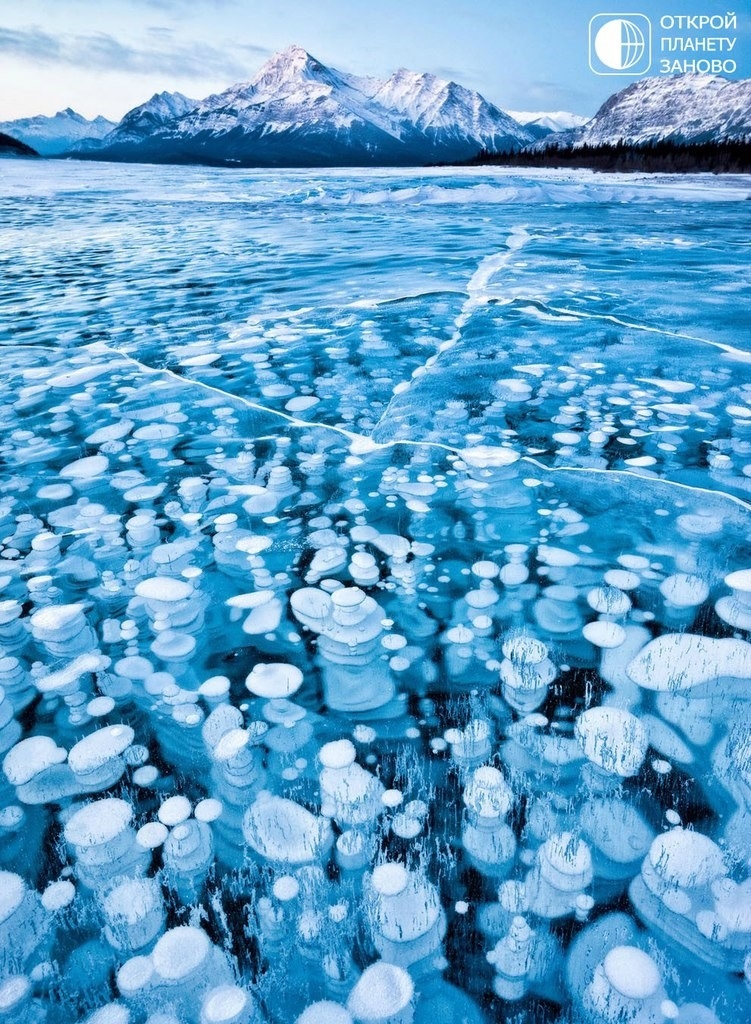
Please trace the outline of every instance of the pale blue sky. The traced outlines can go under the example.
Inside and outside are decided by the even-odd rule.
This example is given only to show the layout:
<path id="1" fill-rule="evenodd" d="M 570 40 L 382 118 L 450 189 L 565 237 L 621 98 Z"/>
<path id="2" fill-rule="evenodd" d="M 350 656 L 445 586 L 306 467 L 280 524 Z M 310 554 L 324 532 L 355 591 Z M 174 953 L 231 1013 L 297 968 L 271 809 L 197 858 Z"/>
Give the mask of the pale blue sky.
<path id="1" fill-rule="evenodd" d="M 251 77 L 269 54 L 292 43 L 300 44 L 324 62 L 353 73 L 386 76 L 401 66 L 449 77 L 478 90 L 502 108 L 518 110 L 569 110 L 589 116 L 613 92 L 634 80 L 626 76 L 598 77 L 588 68 L 588 22 L 594 14 L 638 11 L 652 18 L 658 34 L 660 17 L 665 14 L 724 15 L 730 5 L 712 0 L 611 2 L 607 0 L 291 0 L 22 0 L 0 0 L 0 120 L 52 112 L 69 105 L 89 117 L 101 112 L 114 120 L 158 90 L 179 90 L 196 99 Z M 738 62 L 737 78 L 751 76 L 751 9 L 745 0 L 737 7 L 738 31 L 711 35 L 739 35 L 732 57 Z M 651 73 L 657 71 L 658 51 Z"/>

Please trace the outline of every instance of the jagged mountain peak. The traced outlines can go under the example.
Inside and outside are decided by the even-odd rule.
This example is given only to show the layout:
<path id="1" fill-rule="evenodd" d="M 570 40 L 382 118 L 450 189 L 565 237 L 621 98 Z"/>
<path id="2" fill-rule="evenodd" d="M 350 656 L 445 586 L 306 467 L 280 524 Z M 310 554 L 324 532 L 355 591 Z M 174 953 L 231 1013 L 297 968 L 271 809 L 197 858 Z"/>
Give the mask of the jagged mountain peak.
<path id="1" fill-rule="evenodd" d="M 0 123 L 0 130 L 20 140 L 41 154 L 49 156 L 61 153 L 85 139 L 99 140 L 115 127 L 114 123 L 100 116 L 92 120 L 88 120 L 69 106 L 51 115 L 38 115 Z"/>
<path id="2" fill-rule="evenodd" d="M 329 80 L 338 76 L 331 69 L 298 45 L 292 45 L 276 53 L 265 62 L 249 84 L 255 91 L 262 93 L 286 83 L 294 83 L 327 80 L 328 84 L 332 84 Z"/>
<path id="3" fill-rule="evenodd" d="M 306 50 L 297 44 L 292 44 L 271 55 L 259 70 L 256 77 L 260 77 L 273 71 L 280 70 L 286 70 L 290 72 L 298 72 L 308 67 L 323 66 L 321 62 L 314 57 Z"/>
<path id="4" fill-rule="evenodd" d="M 197 101 L 186 96 L 179 92 L 162 91 L 153 94 L 150 99 L 128 111 L 119 125 L 126 123 L 133 124 L 145 118 L 160 123 L 183 115 L 196 106 Z"/>
<path id="5" fill-rule="evenodd" d="M 240 82 L 199 102 L 187 101 L 182 112 L 163 111 L 180 94 L 161 94 L 130 112 L 95 155 L 137 159 L 222 161 L 232 163 L 284 165 L 337 164 L 416 164 L 470 158 L 482 149 L 518 148 L 534 137 L 479 94 L 433 74 L 401 68 L 385 81 L 357 77 L 327 65 L 297 44 L 272 55 L 250 81 Z"/>
<path id="6" fill-rule="evenodd" d="M 148 106 L 155 107 L 159 107 L 163 106 L 173 110 L 184 106 L 196 104 L 196 100 L 192 99 L 177 91 L 174 92 L 164 91 L 154 93 L 152 97 L 142 107 Z"/>
<path id="7" fill-rule="evenodd" d="M 550 131 L 562 131 L 579 127 L 587 123 L 590 118 L 585 116 L 562 110 L 552 111 L 528 111 L 506 110 L 509 115 L 526 128 L 532 126 Z"/>
<path id="8" fill-rule="evenodd" d="M 627 144 L 638 145 L 666 140 L 678 143 L 697 143 L 709 141 L 734 141 L 751 139 L 751 79 L 733 80 L 716 75 L 687 73 L 673 76 L 654 76 L 632 83 L 607 99 L 588 123 L 582 127 L 548 136 L 538 146 L 566 146 Z"/>
<path id="9" fill-rule="evenodd" d="M 448 84 L 448 80 L 442 79 L 431 72 L 420 72 L 404 67 L 399 67 L 386 81 L 386 83 L 403 84 L 414 84 L 421 87 L 428 85 L 433 86 L 437 84 L 443 86 Z"/>

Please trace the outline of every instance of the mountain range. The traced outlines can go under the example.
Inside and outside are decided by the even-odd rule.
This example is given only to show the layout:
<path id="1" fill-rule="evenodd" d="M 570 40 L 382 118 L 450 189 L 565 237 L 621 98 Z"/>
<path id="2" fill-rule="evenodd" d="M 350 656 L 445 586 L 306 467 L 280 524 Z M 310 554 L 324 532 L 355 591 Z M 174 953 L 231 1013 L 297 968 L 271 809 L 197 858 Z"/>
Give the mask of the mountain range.
<path id="1" fill-rule="evenodd" d="M 681 144 L 692 144 L 708 142 L 751 142 L 751 79 L 731 80 L 715 75 L 688 73 L 680 75 L 646 78 L 635 82 L 609 98 L 586 124 L 547 136 L 539 141 L 533 148 L 599 146 L 623 143 L 636 146 L 665 141 Z"/>
<path id="2" fill-rule="evenodd" d="M 83 139 L 100 139 L 117 127 L 115 123 L 101 116 L 89 121 L 69 107 L 51 116 L 41 115 L 0 123 L 0 131 L 9 135 L 33 148 L 41 155 L 49 156 L 61 154 Z"/>
<path id="3" fill-rule="evenodd" d="M 506 112 L 526 129 L 539 139 L 555 132 L 559 132 L 582 126 L 588 121 L 587 117 L 563 111 L 547 112 L 539 112 L 517 111 L 508 110 Z"/>
<path id="4" fill-rule="evenodd" d="M 502 111 L 477 92 L 434 75 L 401 69 L 385 80 L 353 76 L 323 64 L 299 46 L 291 46 L 270 58 L 251 81 L 239 83 L 201 100 L 163 91 L 127 113 L 117 125 L 101 116 L 89 121 L 68 107 L 51 117 L 39 116 L 0 124 L 0 130 L 46 155 L 65 155 L 81 159 L 252 166 L 422 165 L 465 161 L 480 153 L 499 154 L 511 151 L 657 142 L 751 141 L 751 80 L 730 80 L 714 75 L 688 74 L 640 79 L 609 98 L 590 120 L 567 112 Z"/>

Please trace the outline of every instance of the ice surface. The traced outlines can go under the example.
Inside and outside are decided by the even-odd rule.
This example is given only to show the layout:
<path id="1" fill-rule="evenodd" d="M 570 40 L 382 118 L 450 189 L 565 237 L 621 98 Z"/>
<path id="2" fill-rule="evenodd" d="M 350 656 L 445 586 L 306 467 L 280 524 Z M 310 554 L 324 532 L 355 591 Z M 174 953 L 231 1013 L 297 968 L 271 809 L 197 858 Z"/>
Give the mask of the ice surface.
<path id="1" fill-rule="evenodd" d="M 751 975 L 751 691 L 748 498 L 751 485 L 751 351 L 741 315 L 750 295 L 743 225 L 749 179 L 472 170 L 235 172 L 189 169 L 58 165 L 4 168 L 0 182 L 4 365 L 0 571 L 0 995 L 13 1020 L 59 1024 L 100 1016 L 155 1023 L 459 1020 L 583 1024 L 617 1021 L 747 1024 Z"/>

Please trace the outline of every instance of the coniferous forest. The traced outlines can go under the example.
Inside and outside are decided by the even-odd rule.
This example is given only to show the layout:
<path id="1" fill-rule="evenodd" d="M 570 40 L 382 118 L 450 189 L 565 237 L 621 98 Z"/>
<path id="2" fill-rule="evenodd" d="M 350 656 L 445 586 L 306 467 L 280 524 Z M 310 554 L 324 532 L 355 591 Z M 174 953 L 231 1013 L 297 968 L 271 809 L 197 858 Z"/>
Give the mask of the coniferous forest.
<path id="1" fill-rule="evenodd" d="M 724 173 L 751 173 L 751 142 L 737 141 L 709 142 L 690 144 L 681 144 L 670 141 L 658 141 L 640 145 L 622 143 L 607 145 L 590 145 L 558 147 L 550 146 L 544 149 L 494 153 L 483 150 L 463 165 L 468 166 L 498 165 L 520 167 L 577 167 L 609 172 Z"/>

